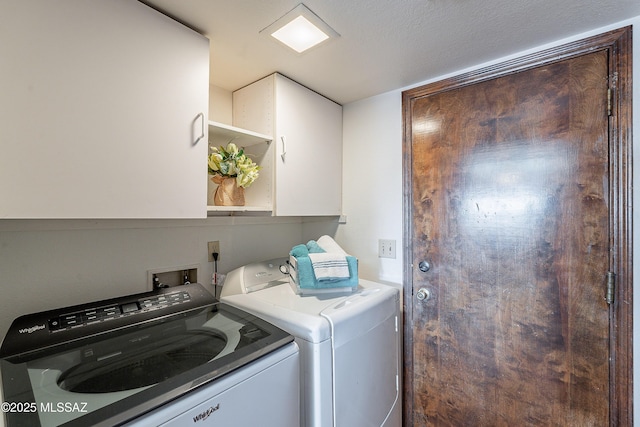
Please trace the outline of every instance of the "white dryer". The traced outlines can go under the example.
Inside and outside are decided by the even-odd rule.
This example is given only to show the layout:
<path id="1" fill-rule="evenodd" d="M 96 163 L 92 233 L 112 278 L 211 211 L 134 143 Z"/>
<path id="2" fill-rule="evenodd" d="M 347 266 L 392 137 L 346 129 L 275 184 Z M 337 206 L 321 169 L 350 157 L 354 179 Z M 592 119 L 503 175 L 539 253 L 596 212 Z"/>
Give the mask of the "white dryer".
<path id="1" fill-rule="evenodd" d="M 301 425 L 308 427 L 357 427 L 374 426 L 395 427 L 401 425 L 401 378 L 399 290 L 393 287 L 360 279 L 357 291 L 346 295 L 327 294 L 298 296 L 289 284 L 287 273 L 287 257 L 242 266 L 228 274 L 221 293 L 221 301 L 252 313 L 274 324 L 294 336 L 300 349 L 301 369 Z"/>

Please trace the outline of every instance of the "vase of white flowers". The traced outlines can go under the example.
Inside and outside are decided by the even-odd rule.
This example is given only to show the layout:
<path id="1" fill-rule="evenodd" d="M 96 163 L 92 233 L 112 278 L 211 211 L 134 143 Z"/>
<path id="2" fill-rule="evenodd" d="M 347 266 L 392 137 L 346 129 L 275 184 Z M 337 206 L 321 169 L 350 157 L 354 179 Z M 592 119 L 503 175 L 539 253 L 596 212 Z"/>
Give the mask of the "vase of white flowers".
<path id="1" fill-rule="evenodd" d="M 214 204 L 218 206 L 242 206 L 245 204 L 244 193 L 244 189 L 250 186 L 258 177 L 260 167 L 247 156 L 242 149 L 239 149 L 234 143 L 230 143 L 225 147 L 221 146 L 212 148 L 212 152 L 208 158 L 208 172 L 212 177 L 212 181 L 218 185 L 214 195 Z"/>

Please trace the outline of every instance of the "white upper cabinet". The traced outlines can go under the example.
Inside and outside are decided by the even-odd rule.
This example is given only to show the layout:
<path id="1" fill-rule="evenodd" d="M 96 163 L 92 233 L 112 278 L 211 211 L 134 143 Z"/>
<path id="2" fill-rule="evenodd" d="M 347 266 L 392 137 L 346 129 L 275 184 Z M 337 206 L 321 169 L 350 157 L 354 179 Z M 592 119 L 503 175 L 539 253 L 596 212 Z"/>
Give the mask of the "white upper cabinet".
<path id="1" fill-rule="evenodd" d="M 318 216 L 327 215 L 336 216 L 341 214 L 342 184 L 342 106 L 279 74 L 273 74 L 233 93 L 233 121 L 235 126 L 274 136 L 272 143 L 260 152 L 256 152 L 255 156 L 262 167 L 261 176 L 248 190 L 252 190 L 269 195 L 274 216 Z"/>
<path id="2" fill-rule="evenodd" d="M 0 57 L 2 73 L 0 90 L 0 218 L 190 218 L 206 216 L 206 158 L 207 154 L 209 47 L 208 39 L 135 0 L 86 1 L 82 0 L 9 0 L 3 2 L 0 15 Z"/>

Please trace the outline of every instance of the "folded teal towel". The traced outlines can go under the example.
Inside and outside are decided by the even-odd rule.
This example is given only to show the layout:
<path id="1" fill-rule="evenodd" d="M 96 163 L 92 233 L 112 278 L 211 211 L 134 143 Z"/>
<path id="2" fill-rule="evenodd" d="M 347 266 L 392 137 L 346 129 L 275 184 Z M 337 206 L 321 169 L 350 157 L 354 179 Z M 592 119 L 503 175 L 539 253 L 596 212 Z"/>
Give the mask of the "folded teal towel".
<path id="1" fill-rule="evenodd" d="M 346 266 L 340 265 L 343 270 L 340 275 L 328 275 L 331 277 L 317 277 L 309 254 L 320 254 L 326 252 L 316 241 L 311 240 L 306 244 L 295 245 L 290 251 L 290 255 L 296 258 L 296 274 L 291 274 L 291 279 L 298 287 L 306 289 L 341 288 L 357 288 L 358 284 L 358 263 L 357 258 L 349 255 L 341 255 L 342 261 L 346 258 Z"/>
<path id="2" fill-rule="evenodd" d="M 326 252 L 323 248 L 319 246 L 319 245 L 316 241 L 312 240 L 311 240 L 306 244 L 307 250 L 308 248 L 309 253 L 322 253 Z"/>
<path id="3" fill-rule="evenodd" d="M 309 250 L 308 250 L 306 245 L 302 244 L 301 244 L 294 246 L 290 252 L 290 255 L 296 257 L 296 258 L 303 257 L 308 257 L 309 253 Z"/>

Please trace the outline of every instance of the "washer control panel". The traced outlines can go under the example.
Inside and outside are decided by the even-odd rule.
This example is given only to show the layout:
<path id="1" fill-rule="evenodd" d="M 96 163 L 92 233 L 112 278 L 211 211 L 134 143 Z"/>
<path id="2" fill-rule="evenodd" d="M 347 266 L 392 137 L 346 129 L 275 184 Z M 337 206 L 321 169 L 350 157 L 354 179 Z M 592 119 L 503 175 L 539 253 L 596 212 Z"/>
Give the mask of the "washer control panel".
<path id="1" fill-rule="evenodd" d="M 66 344 L 77 340 L 96 337 L 103 334 L 151 321 L 160 321 L 166 317 L 201 309 L 215 309 L 218 301 L 198 282 L 174 287 L 163 288 L 148 292 L 22 316 L 14 320 L 0 348 L 0 357 L 22 359 L 34 357 L 33 352 Z"/>
<path id="2" fill-rule="evenodd" d="M 119 304 L 111 304 L 106 306 L 92 307 L 79 311 L 71 313 L 66 313 L 48 320 L 48 324 L 50 332 L 57 332 L 66 329 L 75 328 L 124 317 L 136 314 L 142 312 L 147 312 L 164 308 L 170 306 L 182 304 L 191 300 L 189 293 L 185 291 L 179 291 L 156 296 L 140 299 L 136 301 Z"/>

